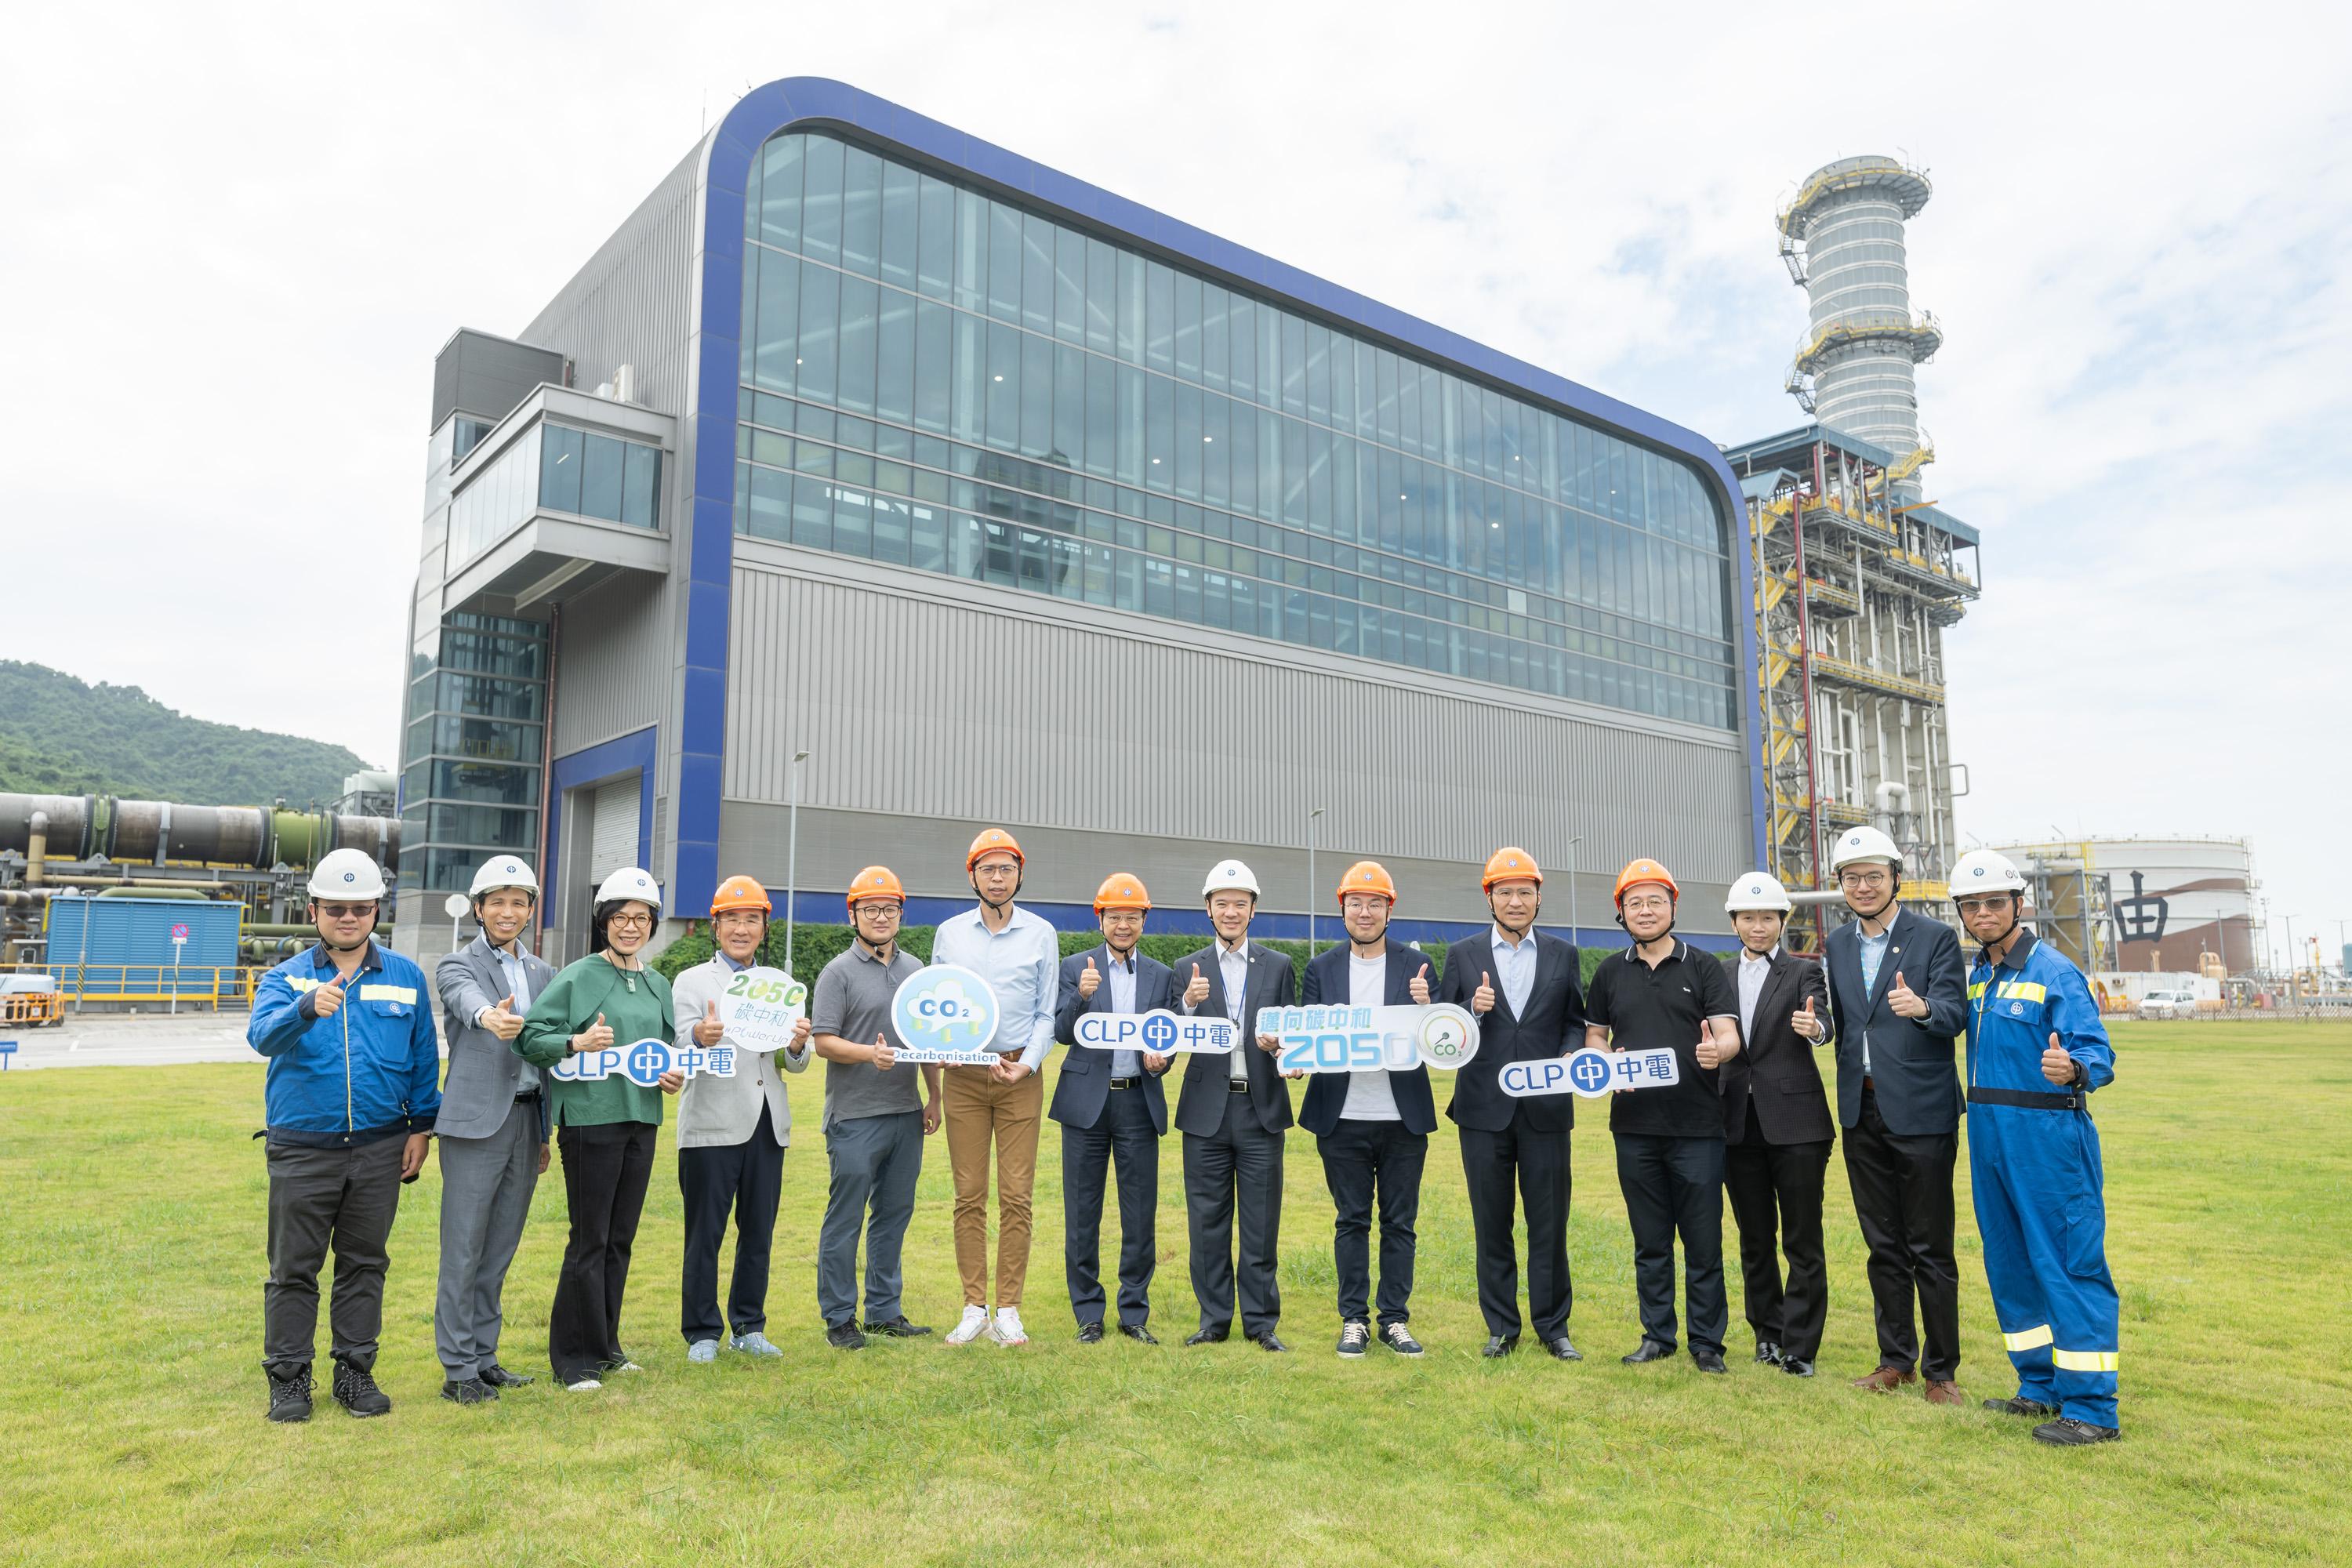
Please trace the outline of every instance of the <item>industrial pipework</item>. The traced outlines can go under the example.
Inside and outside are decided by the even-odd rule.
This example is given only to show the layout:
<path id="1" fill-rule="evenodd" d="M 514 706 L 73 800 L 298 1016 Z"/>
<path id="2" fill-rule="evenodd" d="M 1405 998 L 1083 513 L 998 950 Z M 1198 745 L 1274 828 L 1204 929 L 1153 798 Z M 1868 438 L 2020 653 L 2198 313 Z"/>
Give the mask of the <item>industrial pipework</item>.
<path id="1" fill-rule="evenodd" d="M 308 867 L 334 848 L 359 847 L 387 867 L 396 862 L 402 828 L 398 819 L 296 811 L 279 807 L 226 807 L 122 799 L 107 795 L 60 796 L 0 794 L 0 852 L 21 851 L 27 856 L 27 886 L 39 884 L 44 861 L 86 861 L 102 857 L 110 862 L 157 865 L 178 862 L 266 870 L 278 866 Z"/>

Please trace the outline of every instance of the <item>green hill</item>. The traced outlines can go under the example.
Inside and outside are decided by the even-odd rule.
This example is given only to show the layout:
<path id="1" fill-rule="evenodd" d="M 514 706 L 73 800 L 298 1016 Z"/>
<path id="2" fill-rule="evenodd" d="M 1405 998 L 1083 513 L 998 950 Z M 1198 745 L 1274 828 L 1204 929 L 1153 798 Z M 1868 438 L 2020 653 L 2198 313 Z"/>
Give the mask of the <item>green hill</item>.
<path id="1" fill-rule="evenodd" d="M 37 664 L 0 659 L 0 792 L 68 794 L 98 793 L 201 805 L 266 805 L 279 797 L 297 806 L 336 799 L 347 775 L 370 765 L 347 749 L 318 741 L 193 719 L 158 703 L 135 686 L 92 685 Z"/>

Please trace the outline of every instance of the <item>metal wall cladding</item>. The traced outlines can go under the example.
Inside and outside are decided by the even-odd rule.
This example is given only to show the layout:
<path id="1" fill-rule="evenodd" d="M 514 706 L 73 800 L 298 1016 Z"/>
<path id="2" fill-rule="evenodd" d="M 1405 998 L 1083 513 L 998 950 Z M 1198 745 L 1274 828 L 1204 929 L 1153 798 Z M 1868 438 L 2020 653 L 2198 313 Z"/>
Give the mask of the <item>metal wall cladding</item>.
<path id="1" fill-rule="evenodd" d="M 688 405 L 697 200 L 703 150 L 698 142 L 520 335 L 528 342 L 558 350 L 573 359 L 576 385 L 593 389 L 623 364 L 633 366 L 635 402 L 681 416 Z"/>
<path id="2" fill-rule="evenodd" d="M 1006 612 L 738 563 L 734 575 L 724 794 L 734 800 L 784 802 L 793 751 L 810 750 L 800 795 L 803 805 L 1181 839 L 1234 847 L 1302 844 L 1310 810 L 1324 807 L 1316 837 L 1325 846 L 1438 861 L 1481 862 L 1498 842 L 1582 835 L 1588 868 L 1654 855 L 1693 879 L 1726 883 L 1746 868 L 1751 843 L 1746 765 L 1735 737 L 1662 734 L 1521 705 L 1497 687 L 1490 699 L 1315 668 L 1210 646 L 1220 635 L 1173 626 L 1146 636 L 1091 608 L 1006 595 Z"/>
<path id="3" fill-rule="evenodd" d="M 184 924 L 190 937 L 176 959 L 183 967 L 236 966 L 242 907 L 231 902 L 130 898 L 57 898 L 49 900 L 45 915 L 50 973 L 68 973 L 82 965 L 116 971 L 131 965 L 132 973 L 91 974 L 87 989 L 93 994 L 108 990 L 153 991 L 154 965 L 168 969 L 175 962 L 173 928 Z"/>
<path id="4" fill-rule="evenodd" d="M 556 682 L 553 751 L 559 757 L 661 721 L 665 714 L 672 667 L 670 630 L 665 609 L 669 587 L 667 580 L 624 573 L 567 604 L 563 608 Z"/>

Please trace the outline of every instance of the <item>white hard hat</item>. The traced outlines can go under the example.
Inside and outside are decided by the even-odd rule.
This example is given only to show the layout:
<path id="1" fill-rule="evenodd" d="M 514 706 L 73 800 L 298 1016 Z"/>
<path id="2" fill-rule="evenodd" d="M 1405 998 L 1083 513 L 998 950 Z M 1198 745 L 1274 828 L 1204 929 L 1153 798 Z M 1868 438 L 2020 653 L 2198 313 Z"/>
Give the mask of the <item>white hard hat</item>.
<path id="1" fill-rule="evenodd" d="M 499 855 L 483 864 L 473 878 L 468 897 L 478 901 L 491 892 L 508 889 L 524 890 L 536 898 L 541 890 L 535 876 L 528 865 L 518 858 L 509 855 Z"/>
<path id="2" fill-rule="evenodd" d="M 2027 881 L 2014 863 L 1996 850 L 1978 849 L 1964 854 L 1953 868 L 1948 879 L 1949 895 L 1956 900 L 1989 892 L 2009 891 L 2021 894 L 2026 890 Z"/>
<path id="3" fill-rule="evenodd" d="M 307 888 L 312 900 L 381 900 L 386 891 L 382 871 L 373 858 L 365 851 L 349 847 L 331 850 L 316 864 Z"/>
<path id="4" fill-rule="evenodd" d="M 1245 890 L 1255 899 L 1262 895 L 1258 882 L 1246 864 L 1237 859 L 1227 859 L 1218 863 L 1208 875 L 1202 890 L 1204 899 L 1220 890 Z"/>
<path id="5" fill-rule="evenodd" d="M 1864 826 L 1848 829 L 1837 838 L 1831 860 L 1831 868 L 1833 873 L 1851 864 L 1870 861 L 1883 861 L 1899 868 L 1903 861 L 1902 852 L 1887 834 L 1875 826 Z"/>
<path id="6" fill-rule="evenodd" d="M 659 887 L 646 870 L 635 867 L 625 867 L 612 872 L 598 888 L 594 902 L 600 907 L 612 902 L 635 900 L 645 903 L 658 914 L 662 904 Z"/>
<path id="7" fill-rule="evenodd" d="M 1752 910 L 1772 910 L 1786 914 L 1793 910 L 1792 902 L 1784 886 L 1773 876 L 1760 871 L 1741 876 L 1732 885 L 1724 907 L 1727 913 Z"/>

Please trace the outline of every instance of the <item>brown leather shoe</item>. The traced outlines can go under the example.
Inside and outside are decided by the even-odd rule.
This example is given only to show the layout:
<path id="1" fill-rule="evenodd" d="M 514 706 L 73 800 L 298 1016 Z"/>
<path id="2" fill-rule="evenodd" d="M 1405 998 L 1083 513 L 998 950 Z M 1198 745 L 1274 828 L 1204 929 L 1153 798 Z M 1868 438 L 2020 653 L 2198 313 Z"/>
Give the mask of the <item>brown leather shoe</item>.
<path id="1" fill-rule="evenodd" d="M 1913 1371 L 1889 1365 L 1882 1365 L 1870 1374 L 1853 1380 L 1852 1386 L 1857 1389 L 1877 1393 L 1890 1393 L 1898 1387 L 1916 1381 L 1916 1373 Z"/>
<path id="2" fill-rule="evenodd" d="M 1925 1385 L 1924 1397 L 1929 1405 L 1958 1407 L 1965 1405 L 1965 1399 L 1957 1383 L 1949 1380 L 1928 1380 Z"/>

